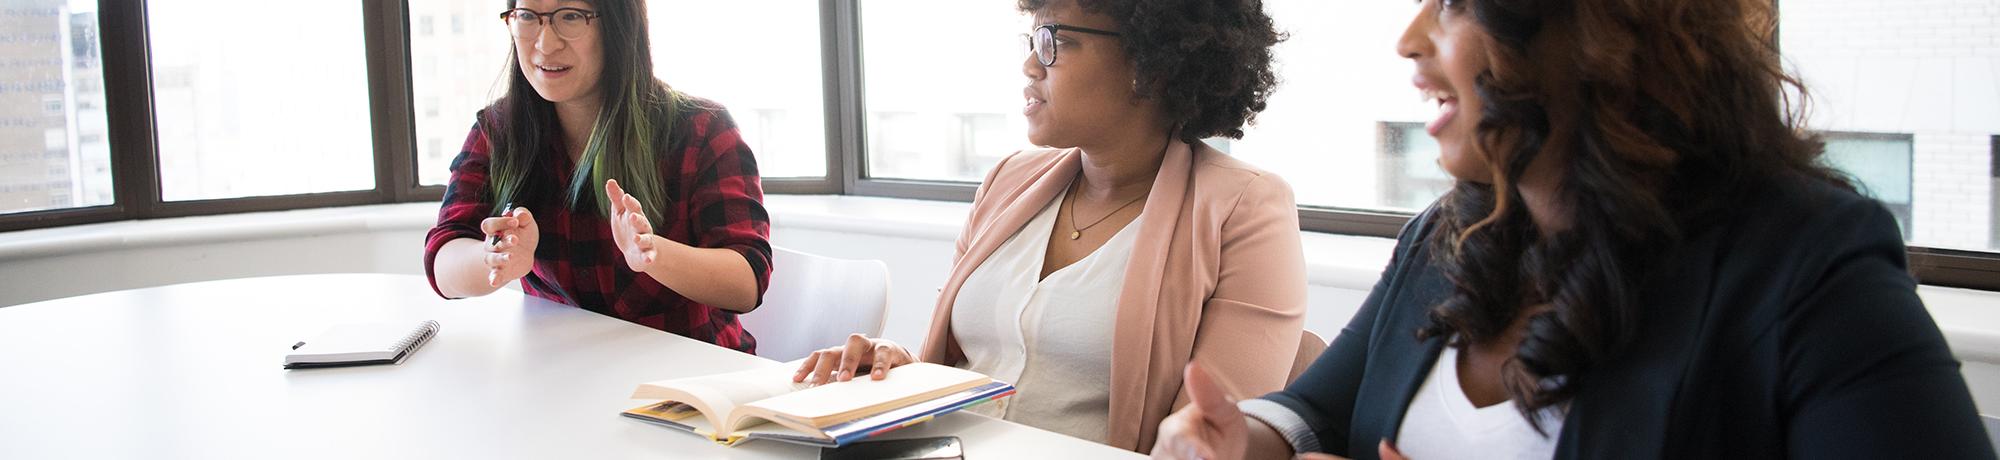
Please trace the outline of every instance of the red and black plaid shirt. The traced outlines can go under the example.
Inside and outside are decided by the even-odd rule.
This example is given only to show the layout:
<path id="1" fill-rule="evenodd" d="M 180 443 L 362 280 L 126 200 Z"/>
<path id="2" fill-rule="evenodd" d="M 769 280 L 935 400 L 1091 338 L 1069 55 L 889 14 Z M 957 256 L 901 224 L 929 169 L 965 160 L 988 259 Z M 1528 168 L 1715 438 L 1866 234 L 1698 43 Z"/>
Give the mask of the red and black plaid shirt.
<path id="1" fill-rule="evenodd" d="M 540 233 L 532 273 L 522 279 L 523 289 L 529 294 L 748 353 L 755 353 L 755 339 L 742 327 L 734 313 L 692 301 L 627 266 L 612 238 L 608 219 L 591 198 L 573 206 L 568 203 L 568 182 L 576 166 L 567 154 L 544 154 L 514 205 L 533 211 Z M 760 303 L 770 275 L 769 215 L 761 203 L 762 191 L 754 157 L 725 110 L 713 102 L 694 98 L 658 160 L 669 203 L 646 203 L 664 217 L 653 222 L 655 235 L 696 247 L 730 249 L 742 254 L 756 278 Z M 424 265 L 435 291 L 437 282 L 431 267 L 439 250 L 449 241 L 460 238 L 485 239 L 478 224 L 495 211 L 487 181 L 492 150 L 480 124 L 476 123 L 451 167 L 452 173 L 436 225 L 428 233 Z"/>

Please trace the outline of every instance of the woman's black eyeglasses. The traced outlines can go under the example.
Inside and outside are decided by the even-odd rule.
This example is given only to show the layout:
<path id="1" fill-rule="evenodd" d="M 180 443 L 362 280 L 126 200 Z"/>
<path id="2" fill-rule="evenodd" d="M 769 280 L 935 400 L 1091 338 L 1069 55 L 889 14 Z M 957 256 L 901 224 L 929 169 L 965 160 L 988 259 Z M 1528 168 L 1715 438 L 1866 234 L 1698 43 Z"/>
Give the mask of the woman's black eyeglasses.
<path id="1" fill-rule="evenodd" d="M 509 25 L 510 33 L 517 38 L 537 36 L 547 24 L 553 24 L 555 35 L 566 40 L 580 39 L 593 31 L 592 21 L 600 15 L 593 11 L 565 6 L 549 12 L 539 12 L 523 8 L 515 8 L 500 13 L 500 18 Z"/>
<path id="2" fill-rule="evenodd" d="M 1068 31 L 1115 37 L 1121 36 L 1117 32 L 1081 27 L 1051 23 L 1036 27 L 1032 33 L 1022 35 L 1029 52 L 1035 55 L 1042 66 L 1052 66 L 1057 60 L 1056 32 Z"/>

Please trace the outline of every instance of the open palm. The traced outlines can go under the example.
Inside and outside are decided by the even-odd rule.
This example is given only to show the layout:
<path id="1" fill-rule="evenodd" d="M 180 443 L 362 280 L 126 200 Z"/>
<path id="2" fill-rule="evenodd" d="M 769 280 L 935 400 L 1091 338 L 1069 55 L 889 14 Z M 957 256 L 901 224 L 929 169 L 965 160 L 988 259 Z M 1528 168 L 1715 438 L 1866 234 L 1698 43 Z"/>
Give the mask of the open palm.
<path id="1" fill-rule="evenodd" d="M 610 222 L 614 241 L 629 267 L 636 271 L 645 272 L 657 260 L 657 251 L 654 245 L 653 229 L 639 200 L 625 191 L 615 180 L 608 180 L 605 186 L 611 209 Z"/>

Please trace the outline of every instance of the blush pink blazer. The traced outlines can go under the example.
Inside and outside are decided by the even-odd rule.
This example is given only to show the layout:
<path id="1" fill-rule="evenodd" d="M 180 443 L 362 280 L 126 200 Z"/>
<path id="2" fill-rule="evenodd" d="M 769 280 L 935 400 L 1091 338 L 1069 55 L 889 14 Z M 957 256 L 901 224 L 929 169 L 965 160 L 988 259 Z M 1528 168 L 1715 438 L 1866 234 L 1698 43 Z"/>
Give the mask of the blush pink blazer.
<path id="1" fill-rule="evenodd" d="M 1115 313 L 1107 444 L 1144 453 L 1152 447 L 1159 422 L 1190 400 L 1182 389 L 1183 369 L 1190 361 L 1198 362 L 1239 400 L 1281 389 L 1288 375 L 1300 340 L 1305 304 L 1306 282 L 1297 211 L 1290 187 L 1277 176 L 1255 168 L 1204 145 L 1174 142 L 1165 155 L 1140 220 L 1137 238 Z M 953 267 L 940 295 L 920 359 L 955 366 L 965 359 L 951 331 L 951 312 L 961 287 L 970 273 L 1063 191 L 1080 172 L 1081 152 L 1075 149 L 1033 149 L 1014 154 L 996 165 L 979 188 L 969 217 L 959 237 Z"/>

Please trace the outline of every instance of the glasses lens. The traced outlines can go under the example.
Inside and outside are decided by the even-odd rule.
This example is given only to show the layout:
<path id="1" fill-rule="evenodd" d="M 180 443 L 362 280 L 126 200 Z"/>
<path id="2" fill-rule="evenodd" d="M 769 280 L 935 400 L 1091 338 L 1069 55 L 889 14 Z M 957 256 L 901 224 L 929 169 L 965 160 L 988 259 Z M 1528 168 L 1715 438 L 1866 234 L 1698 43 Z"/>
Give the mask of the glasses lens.
<path id="1" fill-rule="evenodd" d="M 539 15 L 533 12 L 525 10 L 516 10 L 509 13 L 506 17 L 509 27 L 511 33 L 518 37 L 523 37 L 532 36 L 535 32 L 539 30 L 541 25 Z"/>
<path id="2" fill-rule="evenodd" d="M 553 20 L 557 34 L 561 37 L 567 39 L 574 39 L 581 38 L 590 28 L 588 15 L 577 11 L 567 10 L 555 13 Z"/>
<path id="3" fill-rule="evenodd" d="M 1052 65 L 1055 60 L 1054 31 L 1049 28 L 1038 28 L 1034 34 L 1033 49 L 1036 54 L 1038 61 L 1045 66 Z"/>

